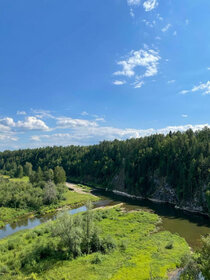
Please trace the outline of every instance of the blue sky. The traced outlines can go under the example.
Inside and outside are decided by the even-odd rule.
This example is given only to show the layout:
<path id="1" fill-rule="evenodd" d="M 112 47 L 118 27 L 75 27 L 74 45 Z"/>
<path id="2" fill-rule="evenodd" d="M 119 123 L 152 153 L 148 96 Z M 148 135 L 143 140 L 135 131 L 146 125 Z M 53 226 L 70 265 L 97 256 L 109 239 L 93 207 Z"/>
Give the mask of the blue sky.
<path id="1" fill-rule="evenodd" d="M 196 130 L 209 125 L 210 111 L 210 15 L 210 0 L 188 0 L 167 0 L 83 0 L 77 1 L 61 0 L 24 0 L 14 1 L 0 0 L 0 146 L 0 150 L 55 145 L 84 145 L 96 143 L 103 140 L 122 139 L 179 130 L 183 131 L 189 128 Z"/>

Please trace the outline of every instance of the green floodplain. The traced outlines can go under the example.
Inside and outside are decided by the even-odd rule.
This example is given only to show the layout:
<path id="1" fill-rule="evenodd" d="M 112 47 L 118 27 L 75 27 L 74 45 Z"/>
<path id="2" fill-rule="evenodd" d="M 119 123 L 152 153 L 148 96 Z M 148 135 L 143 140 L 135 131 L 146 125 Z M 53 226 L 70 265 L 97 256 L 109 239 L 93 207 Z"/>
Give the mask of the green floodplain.
<path id="1" fill-rule="evenodd" d="M 173 222 L 174 219 L 162 219 L 157 215 L 148 211 L 148 207 L 142 207 L 134 206 L 125 203 L 113 202 L 114 205 L 91 210 L 95 230 L 92 234 L 93 244 L 98 243 L 101 245 L 97 248 L 91 248 L 87 251 L 84 250 L 82 241 L 76 238 L 80 235 L 82 240 L 84 233 L 84 228 L 83 226 L 70 233 L 75 237 L 76 247 L 79 253 L 72 255 L 67 245 L 62 243 L 63 237 L 65 241 L 66 235 L 55 235 L 56 228 L 65 228 L 65 224 L 59 224 L 59 220 L 66 215 L 65 210 L 69 208 L 75 208 L 85 204 L 89 201 L 96 201 L 105 197 L 95 196 L 90 193 L 91 188 L 83 185 L 77 185 L 83 192 L 81 193 L 70 191 L 66 188 L 63 193 L 63 198 L 50 205 L 44 205 L 37 211 L 28 208 L 24 209 L 18 209 L 7 207 L 0 207 L 0 219 L 1 225 L 16 222 L 27 217 L 38 215 L 54 214 L 58 209 L 58 219 L 44 223 L 32 229 L 24 230 L 20 231 L 0 240 L 0 279 L 5 280 L 84 280 L 104 280 L 108 279 L 115 280 L 134 280 L 169 279 L 187 264 L 192 255 L 192 250 L 186 240 L 178 234 L 176 234 L 176 223 Z M 75 219 L 85 219 L 86 212 L 73 215 L 75 220 L 68 225 L 81 223 Z M 28 178 L 24 177 L 20 179 L 12 179 L 3 177 L 16 184 L 21 183 L 28 183 Z M 166 221 L 169 225 L 169 231 L 164 230 Z M 184 279 L 195 279 L 188 276 Z M 185 225 L 186 220 L 182 219 Z"/>
<path id="2" fill-rule="evenodd" d="M 98 229 L 101 238 L 111 238 L 114 244 L 113 248 L 106 252 L 98 252 L 79 256 L 74 259 L 60 260 L 59 256 L 58 247 L 59 239 L 52 236 L 50 228 L 51 221 L 30 230 L 22 231 L 0 241 L 0 249 L 1 279 L 8 280 L 17 279 L 53 279 L 57 280 L 72 279 L 78 280 L 87 279 L 93 280 L 98 279 L 148 279 L 152 275 L 153 279 L 167 279 L 169 272 L 181 266 L 184 258 L 191 253 L 188 245 L 184 239 L 177 235 L 166 231 L 159 232 L 158 228 L 161 222 L 157 215 L 142 211 L 130 212 L 126 212 L 116 207 L 111 209 L 101 209 L 94 211 L 94 220 Z"/>

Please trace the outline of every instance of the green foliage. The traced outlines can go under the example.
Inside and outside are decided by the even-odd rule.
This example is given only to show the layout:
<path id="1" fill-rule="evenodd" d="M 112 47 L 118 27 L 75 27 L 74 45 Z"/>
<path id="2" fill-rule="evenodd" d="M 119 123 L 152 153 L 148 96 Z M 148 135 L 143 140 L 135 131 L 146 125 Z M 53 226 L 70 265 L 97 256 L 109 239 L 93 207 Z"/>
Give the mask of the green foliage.
<path id="1" fill-rule="evenodd" d="M 203 275 L 206 279 L 210 279 L 210 234 L 207 236 L 202 238 L 202 247 L 200 252 L 200 256 L 198 260 L 199 266 L 200 269 Z"/>
<path id="2" fill-rule="evenodd" d="M 189 280 L 200 279 L 202 278 L 198 276 L 201 275 L 205 277 L 205 279 L 210 279 L 210 234 L 201 239 L 202 245 L 201 249 L 199 251 L 195 252 L 193 256 L 187 259 L 186 264 L 186 268 L 184 272 L 183 272 L 181 276 L 181 280 Z"/>
<path id="3" fill-rule="evenodd" d="M 23 168 L 20 164 L 17 168 L 17 170 L 15 176 L 15 177 L 20 178 L 24 177 L 23 176 Z"/>
<path id="4" fill-rule="evenodd" d="M 54 172 L 54 180 L 56 184 L 62 183 L 66 182 L 66 174 L 64 169 L 62 168 L 64 167 L 56 166 Z"/>
<path id="5" fill-rule="evenodd" d="M 33 185 L 25 180 L 21 180 L 13 179 L 11 180 L 3 178 L 0 178 L 0 207 L 4 207 L 4 209 L 9 208 L 18 209 L 39 210 L 42 206 L 47 205 L 58 203 L 59 201 L 64 199 L 64 195 L 65 191 L 67 191 L 63 185 L 56 185 L 52 182 L 45 182 L 42 188 L 36 185 Z M 6 219 L 1 217 L 1 213 L 0 216 L 4 221 Z"/>
<path id="6" fill-rule="evenodd" d="M 173 242 L 170 241 L 170 243 L 169 241 L 165 247 L 167 249 L 172 249 L 173 247 Z"/>
<path id="7" fill-rule="evenodd" d="M 97 240 L 99 245 L 96 250 L 93 246 L 87 255 L 87 249 L 84 250 L 83 244 L 87 230 L 86 226 L 87 220 L 87 213 L 79 214 L 72 216 L 65 214 L 55 221 L 43 224 L 34 229 L 20 232 L 0 241 L 0 267 L 3 267 L 3 280 L 26 280 L 30 279 L 49 280 L 60 280 L 64 279 L 85 280 L 100 280 L 109 279 L 113 280 L 134 279 L 142 280 L 149 279 L 152 270 L 153 279 L 166 279 L 168 270 L 173 269 L 182 265 L 182 259 L 185 255 L 189 255 L 189 249 L 187 244 L 182 237 L 166 232 L 155 232 L 156 226 L 159 222 L 158 216 L 147 212 L 141 212 L 123 213 L 117 208 L 106 210 L 92 210 L 91 221 L 92 226 L 90 231 L 92 236 L 91 240 Z M 165 248 L 169 242 L 173 242 L 173 248 L 169 250 Z M 74 234 L 74 230 L 78 233 L 79 237 Z M 96 228 L 99 230 L 92 230 Z M 78 252 L 78 245 L 80 249 Z"/>
<path id="8" fill-rule="evenodd" d="M 43 200 L 45 204 L 51 204 L 55 202 L 56 202 L 57 198 L 57 192 L 55 184 L 51 181 L 47 182 L 46 182 L 43 190 L 44 194 L 43 192 Z"/>
<path id="9" fill-rule="evenodd" d="M 24 166 L 24 172 L 25 176 L 29 176 L 27 177 L 31 176 L 33 167 L 31 163 L 27 162 L 26 162 Z"/>
<path id="10" fill-rule="evenodd" d="M 147 137 L 122 141 L 117 140 L 110 142 L 104 141 L 99 144 L 86 147 L 71 146 L 67 147 L 50 147 L 35 149 L 20 150 L 11 152 L 7 151 L 0 153 L 0 165 L 1 173 L 7 175 L 14 176 L 16 168 L 20 165 L 24 166 L 27 162 L 32 164 L 34 169 L 34 176 L 30 176 L 32 183 L 51 177 L 57 183 L 65 181 L 65 172 L 68 179 L 74 179 L 80 182 L 96 186 L 100 186 L 105 188 L 126 187 L 127 191 L 133 194 L 145 196 L 150 196 L 155 190 L 157 183 L 163 182 L 174 188 L 178 201 L 191 202 L 195 198 L 207 211 L 207 204 L 203 194 L 207 185 L 210 180 L 210 174 L 209 170 L 210 162 L 210 128 L 204 128 L 203 130 L 195 132 L 189 130 L 183 133 L 179 132 L 171 133 L 167 135 L 154 135 Z M 54 175 L 48 175 L 45 169 L 47 165 L 48 169 L 54 170 Z M 209 189 L 206 194 L 209 210 L 210 208 Z"/>

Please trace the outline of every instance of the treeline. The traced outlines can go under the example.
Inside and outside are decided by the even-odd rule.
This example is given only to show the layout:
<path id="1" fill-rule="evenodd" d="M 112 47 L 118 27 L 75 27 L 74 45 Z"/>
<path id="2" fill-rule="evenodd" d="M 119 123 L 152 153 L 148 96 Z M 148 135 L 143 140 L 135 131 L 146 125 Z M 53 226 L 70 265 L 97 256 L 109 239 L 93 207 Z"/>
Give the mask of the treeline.
<path id="1" fill-rule="evenodd" d="M 162 181 L 166 183 L 174 189 L 179 201 L 192 201 L 196 198 L 202 206 L 207 207 L 207 201 L 210 207 L 210 174 L 209 170 L 210 166 L 210 129 L 206 127 L 203 130 L 194 132 L 191 129 L 183 133 L 179 132 L 171 133 L 165 136 L 160 134 L 136 139 L 131 139 L 124 141 L 104 141 L 99 144 L 85 147 L 76 146 L 60 147 L 51 147 L 13 151 L 5 151 L 0 154 L 0 168 L 4 174 L 10 173 L 11 170 L 22 169 L 18 167 L 23 165 L 23 171 L 26 162 L 31 163 L 37 172 L 40 167 L 44 173 L 44 168 L 50 169 L 54 169 L 58 166 L 62 166 L 66 173 L 68 179 L 76 179 L 84 183 L 94 184 L 106 188 L 113 188 L 117 187 L 125 190 L 129 193 L 146 196 L 150 196 L 155 190 L 158 182 Z"/>
<path id="2" fill-rule="evenodd" d="M 0 171 L 2 175 L 7 175 L 11 178 L 21 178 L 24 176 L 28 176 L 31 183 L 35 183 L 38 184 L 41 182 L 50 181 L 54 181 L 55 184 L 64 183 L 66 180 L 66 175 L 65 171 L 62 166 L 57 166 L 53 169 L 49 168 L 46 166 L 43 167 L 43 170 L 39 165 L 37 169 L 38 170 L 33 170 L 33 166 L 30 162 L 26 162 L 23 166 L 20 164 L 17 165 L 16 162 L 13 161 L 6 169 L 0 170 Z"/>
<path id="3" fill-rule="evenodd" d="M 8 179 L 0 178 L 0 207 L 6 207 L 18 209 L 24 209 L 39 210 L 42 206 L 46 205 L 55 204 L 60 201 L 64 199 L 64 194 L 66 189 L 64 185 L 62 184 L 55 185 L 52 181 L 45 182 L 40 185 L 34 185 L 28 182 L 19 182 L 11 181 Z"/>

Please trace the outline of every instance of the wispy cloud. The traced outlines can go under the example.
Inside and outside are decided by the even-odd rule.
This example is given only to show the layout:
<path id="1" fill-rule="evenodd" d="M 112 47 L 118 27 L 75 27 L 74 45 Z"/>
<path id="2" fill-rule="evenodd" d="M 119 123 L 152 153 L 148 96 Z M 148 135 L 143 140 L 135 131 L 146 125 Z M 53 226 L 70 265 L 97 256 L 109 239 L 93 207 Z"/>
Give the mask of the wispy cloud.
<path id="1" fill-rule="evenodd" d="M 138 82 L 140 81 L 136 81 L 135 83 L 134 81 L 134 88 L 141 88 L 143 86 L 144 82 L 142 81 Z"/>
<path id="2" fill-rule="evenodd" d="M 130 8 L 130 16 L 134 18 L 135 16 L 135 14 L 133 8 Z"/>
<path id="3" fill-rule="evenodd" d="M 184 90 L 180 91 L 180 94 L 184 95 L 190 92 L 190 90 Z"/>
<path id="4" fill-rule="evenodd" d="M 152 10 L 157 7 L 158 3 L 157 0 L 148 0 L 144 2 L 143 5 L 144 8 L 146 12 L 148 12 Z"/>
<path id="5" fill-rule="evenodd" d="M 56 123 L 59 129 L 60 128 L 67 128 L 84 127 L 94 127 L 98 125 L 97 122 L 93 121 L 91 121 L 83 119 L 76 119 L 68 117 L 58 117 Z"/>
<path id="6" fill-rule="evenodd" d="M 179 93 L 182 94 L 186 94 L 190 92 L 201 92 L 202 95 L 206 95 L 210 94 L 210 81 L 205 82 L 207 83 L 201 83 L 197 86 L 194 86 L 192 89 L 188 90 L 183 90 Z"/>
<path id="7" fill-rule="evenodd" d="M 183 114 L 181 115 L 183 118 L 187 118 L 189 116 L 187 114 Z"/>
<path id="8" fill-rule="evenodd" d="M 134 77 L 136 83 L 137 82 L 142 82 L 144 78 L 153 76 L 157 74 L 158 72 L 158 67 L 159 61 L 161 58 L 158 52 L 154 50 L 150 49 L 145 50 L 141 49 L 137 51 L 132 50 L 128 55 L 126 59 L 117 62 L 118 65 L 122 66 L 122 69 L 118 71 L 114 72 L 114 75 L 119 76 L 126 76 L 124 77 L 130 78 Z"/>
<path id="9" fill-rule="evenodd" d="M 121 80 L 116 80 L 112 83 L 115 85 L 124 85 L 126 82 L 127 81 Z"/>
<path id="10" fill-rule="evenodd" d="M 144 22 L 146 26 L 153 28 L 156 24 L 156 21 L 155 20 L 151 21 L 149 21 L 145 19 L 143 19 L 142 22 Z"/>
<path id="11" fill-rule="evenodd" d="M 26 115 L 26 112 L 24 111 L 17 111 L 17 115 Z"/>
<path id="12" fill-rule="evenodd" d="M 163 33 L 167 32 L 172 25 L 170 24 L 166 24 L 168 25 L 164 26 L 161 30 Z"/>
<path id="13" fill-rule="evenodd" d="M 127 0 L 128 5 L 131 6 L 139 6 L 141 2 L 141 0 Z"/>
<path id="14" fill-rule="evenodd" d="M 85 144 L 96 143 L 102 140 L 109 140 L 120 139 L 120 140 L 132 138 L 137 138 L 147 136 L 154 134 L 166 134 L 170 132 L 170 131 L 174 132 L 179 131 L 183 132 L 191 128 L 194 131 L 203 129 L 205 127 L 210 127 L 210 124 L 193 125 L 189 124 L 188 125 L 174 126 L 168 126 L 164 128 L 158 129 L 151 128 L 147 129 L 132 129 L 128 128 L 122 129 L 109 126 L 84 127 L 77 127 L 70 133 L 66 132 L 64 133 L 60 133 L 40 135 L 31 136 L 31 140 L 38 142 L 38 146 L 43 145 L 65 145 L 76 144 L 81 145 Z"/>
<path id="15" fill-rule="evenodd" d="M 44 119 L 44 118 L 48 119 L 49 118 L 51 119 L 56 118 L 52 115 L 51 111 L 47 110 L 37 109 L 31 109 L 31 113 L 34 115 L 38 118 Z"/>
<path id="16" fill-rule="evenodd" d="M 85 111 L 84 111 L 80 114 L 83 116 L 88 116 L 90 114 L 88 113 Z"/>
<path id="17" fill-rule="evenodd" d="M 42 120 L 34 116 L 29 116 L 22 121 L 6 117 L 0 119 L 0 149 L 7 147 L 18 149 L 19 148 L 34 147 L 38 147 L 50 145 L 85 145 L 97 143 L 103 140 L 123 139 L 136 138 L 158 133 L 162 134 L 166 134 L 172 131 L 184 131 L 188 129 L 197 130 L 204 128 L 206 126 L 210 127 L 209 124 L 191 125 L 191 124 L 180 126 L 170 126 L 158 129 L 151 128 L 145 129 L 121 128 L 105 125 L 105 121 L 103 117 L 95 116 L 95 120 L 88 120 L 84 118 L 78 119 L 65 116 L 55 117 L 46 121 L 52 125 L 50 126 Z M 142 82 L 140 82 L 134 86 L 142 86 Z M 20 135 L 20 139 L 25 138 L 24 143 L 18 139 Z M 186 117 L 188 116 L 183 114 L 182 117 Z"/>
<path id="18" fill-rule="evenodd" d="M 176 82 L 175 80 L 170 80 L 166 83 L 171 84 L 172 84 Z"/>

